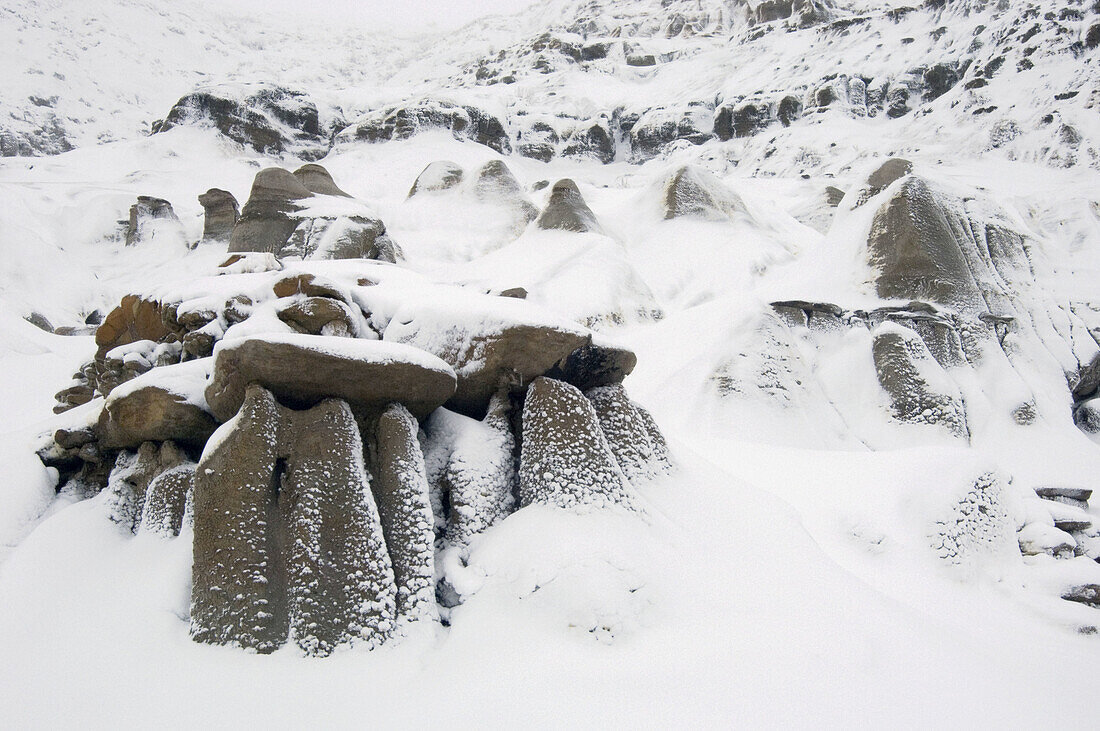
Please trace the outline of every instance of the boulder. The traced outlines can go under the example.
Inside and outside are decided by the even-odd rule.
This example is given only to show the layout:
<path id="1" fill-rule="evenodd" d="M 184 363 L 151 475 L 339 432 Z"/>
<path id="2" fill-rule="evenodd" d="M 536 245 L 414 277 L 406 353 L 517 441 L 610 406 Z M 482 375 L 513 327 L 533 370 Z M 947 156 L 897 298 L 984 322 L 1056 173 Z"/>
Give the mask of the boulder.
<path id="1" fill-rule="evenodd" d="M 385 410 L 378 422 L 374 447 L 375 479 L 372 486 L 388 551 L 392 562 L 396 587 L 396 609 L 398 617 L 415 619 L 436 617 L 435 590 L 435 541 L 434 520 L 423 455 L 417 437 L 420 425 L 404 406 L 393 404 Z"/>
<path id="2" fill-rule="evenodd" d="M 554 184 L 546 207 L 538 218 L 537 223 L 538 228 L 546 230 L 562 230 L 582 233 L 587 232 L 601 233 L 602 230 L 594 214 L 584 200 L 575 182 L 570 179 L 563 179 Z"/>
<path id="3" fill-rule="evenodd" d="M 358 336 L 357 319 L 348 306 L 340 300 L 327 297 L 307 297 L 294 300 L 277 312 L 279 319 L 293 327 L 296 331 L 316 335 L 332 335 L 346 337 Z"/>
<path id="4" fill-rule="evenodd" d="M 128 220 L 125 232 L 125 242 L 128 247 L 143 241 L 149 241 L 164 238 L 174 241 L 182 241 L 184 236 L 182 226 L 169 201 L 149 196 L 139 196 L 136 203 L 130 207 Z"/>
<path id="5" fill-rule="evenodd" d="M 514 208 L 524 227 L 538 216 L 538 210 L 527 198 L 522 187 L 510 170 L 501 160 L 490 160 L 481 167 L 477 175 L 474 191 L 479 200 L 488 203 L 503 204 Z"/>
<path id="6" fill-rule="evenodd" d="M 164 307 L 161 303 L 130 294 L 123 297 L 119 306 L 110 312 L 96 331 L 95 340 L 101 355 L 116 347 L 144 340 L 163 342 L 171 336 L 183 335 L 181 329 L 168 317 Z"/>
<path id="7" fill-rule="evenodd" d="M 631 401 L 621 385 L 597 387 L 587 391 L 585 395 L 592 404 L 599 421 L 600 427 L 619 466 L 629 480 L 646 480 L 666 470 L 671 466 L 667 444 L 651 416 L 644 408 Z"/>
<path id="8" fill-rule="evenodd" d="M 662 199 L 664 218 L 691 217 L 717 221 L 726 220 L 739 213 L 747 214 L 747 208 L 739 195 L 727 187 L 709 172 L 690 166 L 682 166 L 663 182 Z"/>
<path id="9" fill-rule="evenodd" d="M 140 522 L 139 532 L 168 537 L 178 536 L 183 526 L 188 506 L 192 499 L 196 467 L 195 463 L 185 463 L 166 470 L 154 478 L 148 485 Z"/>
<path id="10" fill-rule="evenodd" d="M 276 297 L 281 298 L 292 297 L 299 294 L 308 297 L 326 297 L 340 300 L 346 303 L 350 303 L 350 294 L 338 284 L 332 281 L 307 272 L 287 276 L 277 281 L 272 288 Z"/>
<path id="11" fill-rule="evenodd" d="M 449 399 L 455 392 L 456 374 L 447 364 L 423 350 L 391 342 L 294 334 L 272 334 L 260 337 L 221 341 L 215 349 L 213 373 L 205 394 L 213 414 L 222 422 L 231 418 L 241 406 L 249 383 L 258 383 L 271 391 L 285 404 L 294 408 L 310 406 L 327 397 L 342 398 L 356 405 L 383 407 L 392 401 L 403 404 L 420 419 Z"/>
<path id="12" fill-rule="evenodd" d="M 217 426 L 211 414 L 205 410 L 202 399 L 202 391 L 207 372 L 205 362 L 193 361 L 186 363 L 156 368 L 115 388 L 107 398 L 96 429 L 102 447 L 108 449 L 134 448 L 146 441 L 162 442 L 170 440 L 193 446 L 202 446 Z"/>
<path id="13" fill-rule="evenodd" d="M 479 419 L 484 415 L 491 397 L 502 385 L 525 386 L 534 378 L 547 372 L 568 355 L 589 342 L 590 334 L 581 327 L 546 320 L 532 314 L 525 302 L 508 298 L 493 298 L 485 303 L 471 301 L 471 312 L 461 312 L 462 302 L 441 302 L 437 308 L 419 304 L 406 310 L 399 310 L 384 333 L 385 341 L 405 344 L 426 350 L 450 365 L 458 377 L 457 388 L 447 404 L 449 408 Z"/>
<path id="14" fill-rule="evenodd" d="M 258 252 L 278 254 L 299 225 L 299 219 L 291 215 L 301 208 L 296 202 L 312 196 L 312 192 L 293 174 L 282 168 L 273 167 L 264 169 L 257 173 L 248 199 L 231 235 L 228 252 Z"/>
<path id="15" fill-rule="evenodd" d="M 633 370 L 637 363 L 637 356 L 628 349 L 607 343 L 590 342 L 578 348 L 562 359 L 544 374 L 549 377 L 564 381 L 584 391 L 600 386 L 620 384 Z"/>
<path id="16" fill-rule="evenodd" d="M 320 165 L 312 163 L 301 166 L 293 174 L 306 189 L 315 194 L 328 195 L 344 197 L 352 197 L 336 185 L 330 173 Z"/>
<path id="17" fill-rule="evenodd" d="M 216 188 L 212 188 L 197 197 L 204 210 L 204 225 L 202 242 L 228 240 L 239 217 L 238 202 L 230 192 Z"/>
<path id="18" fill-rule="evenodd" d="M 547 504 L 566 509 L 617 506 L 633 509 L 635 505 L 633 494 L 606 440 L 591 402 L 575 387 L 557 380 L 541 377 L 534 380 L 527 391 L 522 420 L 523 427 L 519 477 L 519 494 L 521 507 L 533 504 Z"/>
<path id="19" fill-rule="evenodd" d="M 873 331 L 872 353 L 879 383 L 890 398 L 894 414 L 899 420 L 911 423 L 932 424 L 943 427 L 957 437 L 968 439 L 969 435 L 963 401 L 957 387 L 931 354 L 916 332 L 892 323 L 884 323 Z"/>
<path id="20" fill-rule="evenodd" d="M 163 121 L 154 126 L 153 133 L 163 132 L 178 126 L 213 126 L 223 135 L 262 154 L 277 156 L 287 152 L 307 161 L 324 157 L 331 147 L 331 134 L 342 122 L 337 118 L 327 124 L 323 123 L 317 106 L 303 93 L 276 86 L 262 84 L 231 84 L 205 87 L 189 93 L 177 101 Z"/>
<path id="21" fill-rule="evenodd" d="M 427 165 L 419 175 L 410 190 L 408 196 L 410 198 L 419 193 L 445 191 L 456 187 L 463 181 L 464 171 L 460 166 L 450 161 L 436 161 Z"/>

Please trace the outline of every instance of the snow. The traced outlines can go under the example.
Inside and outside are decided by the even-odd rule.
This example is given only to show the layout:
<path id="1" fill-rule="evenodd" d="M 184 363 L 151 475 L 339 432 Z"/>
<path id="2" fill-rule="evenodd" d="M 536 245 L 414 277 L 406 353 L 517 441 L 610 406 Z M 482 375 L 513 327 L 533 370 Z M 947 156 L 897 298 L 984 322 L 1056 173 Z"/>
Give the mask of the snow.
<path id="1" fill-rule="evenodd" d="M 1097 609 L 1059 598 L 1071 586 L 1100 583 L 1095 561 L 1044 553 L 1091 540 L 1054 529 L 1054 517 L 1081 516 L 1033 494 L 1046 485 L 1094 488 L 1100 462 L 1095 443 L 1073 426 L 1066 371 L 1098 352 L 1089 331 L 1100 332 L 1100 214 L 1095 51 L 1073 54 L 1095 12 L 1021 42 L 1012 27 L 1026 12 L 968 3 L 889 18 L 882 11 L 905 3 L 841 2 L 847 29 L 748 28 L 742 2 L 671 3 L 660 19 L 653 0 L 544 2 L 513 18 L 482 18 L 447 35 L 393 36 L 338 22 L 278 18 L 278 13 L 230 18 L 231 11 L 141 0 L 14 0 L 0 10 L 0 56 L 10 73 L 0 91 L 3 128 L 19 135 L 48 124 L 52 114 L 76 149 L 59 156 L 5 158 L 0 166 L 0 715 L 11 726 L 117 726 L 120 718 L 169 719 L 169 725 L 423 725 L 446 718 L 457 726 L 1048 726 L 1094 724 L 1098 703 L 1076 680 L 1100 671 L 1094 636 Z M 91 358 L 96 344 L 89 337 L 57 337 L 22 319 L 33 311 L 57 326 L 80 326 L 94 310 L 107 314 L 125 293 L 185 303 L 180 310 L 222 312 L 226 300 L 241 293 L 254 301 L 251 318 L 227 329 L 219 349 L 243 337 L 322 345 L 329 353 L 413 362 L 448 373 L 449 366 L 418 349 L 390 342 L 417 326 L 442 338 L 450 326 L 498 332 L 510 323 L 550 324 L 618 343 L 639 354 L 628 395 L 651 412 L 669 440 L 677 471 L 632 485 L 644 510 L 580 513 L 532 504 L 464 538 L 463 550 L 445 557 L 447 579 L 463 602 L 432 626 L 368 652 L 355 650 L 308 662 L 293 645 L 266 657 L 191 642 L 188 627 L 193 535 L 124 534 L 108 518 L 107 495 L 54 497 L 56 475 L 39 464 L 38 434 L 94 423 L 101 400 L 58 416 L 50 415 L 55 393 Z M 750 137 L 676 145 L 654 159 L 629 164 L 621 139 L 615 162 L 504 156 L 530 201 L 541 208 L 550 190 L 534 183 L 575 179 L 607 235 L 517 229 L 514 210 L 478 200 L 465 188 L 405 198 L 415 178 L 433 160 L 452 160 L 465 169 L 465 187 L 484 163 L 500 157 L 489 148 L 438 130 L 383 144 L 339 143 L 321 163 L 355 200 L 314 196 L 309 214 L 378 216 L 408 260 L 401 266 L 366 261 L 283 262 L 252 255 L 227 268 L 224 243 L 188 248 L 161 236 L 126 248 L 117 225 L 140 194 L 171 200 L 189 244 L 200 240 L 203 219 L 197 196 L 211 186 L 230 190 L 243 204 L 257 171 L 271 164 L 296 169 L 294 157 L 267 158 L 204 129 L 183 127 L 144 136 L 179 97 L 200 85 L 268 81 L 307 91 L 322 112 L 350 119 L 409 99 L 452 99 L 500 114 L 514 140 L 523 120 L 546 117 L 563 130 L 621 107 L 640 112 L 664 105 L 677 119 L 691 101 L 704 127 L 716 106 L 792 94 L 804 100 L 831 76 L 871 79 L 867 94 L 941 60 L 973 60 L 961 83 L 898 119 L 859 115 L 851 100 Z M 768 306 L 781 300 L 833 303 L 857 311 L 890 304 L 875 295 L 864 246 L 875 213 L 898 184 L 855 207 L 867 176 L 889 156 L 900 156 L 974 216 L 1008 224 L 1027 237 L 1028 271 L 1010 272 L 1019 330 L 979 342 L 974 363 L 931 369 L 932 378 L 965 402 L 970 441 L 895 420 L 873 369 L 871 330 L 788 327 Z M 341 339 L 289 333 L 276 316 L 272 283 L 306 270 L 332 280 L 385 340 Z M 548 28 L 563 32 L 580 15 L 594 20 L 590 38 L 631 42 L 660 58 L 653 68 L 625 66 L 624 49 L 583 68 L 550 55 L 551 74 L 534 71 L 530 40 Z M 663 219 L 657 194 L 672 170 L 689 163 L 737 193 L 746 209 L 727 220 Z M 117 387 L 113 399 L 146 380 L 199 398 L 207 361 L 160 369 Z M 705 15 L 707 33 L 666 38 L 667 19 L 674 13 Z M 475 84 L 480 60 L 517 72 L 515 84 Z M 1008 55 L 986 86 L 967 90 L 965 83 L 1000 53 Z M 465 417 L 436 412 L 455 432 L 479 433 Z M 1020 403 L 1033 402 L 1035 422 L 1022 426 L 1010 414 Z M 829 184 L 849 193 L 836 209 L 823 202 Z M 520 285 L 527 301 L 485 295 Z M 1035 68 L 1020 70 L 1021 53 L 1033 45 Z M 234 428 L 224 424 L 206 446 L 207 454 Z"/>

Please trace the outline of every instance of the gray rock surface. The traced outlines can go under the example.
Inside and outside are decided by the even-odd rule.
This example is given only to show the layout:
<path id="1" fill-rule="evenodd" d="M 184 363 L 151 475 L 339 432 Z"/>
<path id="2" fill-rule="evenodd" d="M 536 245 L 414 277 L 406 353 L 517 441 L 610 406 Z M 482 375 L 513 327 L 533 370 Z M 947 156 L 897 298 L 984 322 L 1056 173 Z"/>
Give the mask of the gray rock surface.
<path id="1" fill-rule="evenodd" d="M 202 242 L 228 240 L 239 217 L 238 201 L 230 192 L 216 188 L 212 188 L 197 197 L 204 210 L 204 225 Z"/>
<path id="2" fill-rule="evenodd" d="M 554 184 L 546 207 L 538 218 L 537 223 L 538 228 L 546 230 L 561 230 L 581 233 L 588 232 L 601 233 L 602 230 L 594 214 L 588 206 L 575 182 L 570 179 L 563 179 Z"/>
<path id="3" fill-rule="evenodd" d="M 419 425 L 407 409 L 398 403 L 388 407 L 379 419 L 374 448 L 375 477 L 372 487 L 393 568 L 397 591 L 396 610 L 399 618 L 420 619 L 436 618 L 435 591 L 435 542 L 434 521 L 423 455 L 417 437 Z"/>
<path id="4" fill-rule="evenodd" d="M 569 509 L 618 506 L 635 509 L 633 493 L 609 446 L 591 402 L 575 387 L 557 380 L 541 377 L 535 380 L 528 389 L 523 412 L 523 425 L 519 482 L 520 507 L 538 503 Z"/>
<path id="5" fill-rule="evenodd" d="M 216 352 L 213 372 L 205 397 L 218 421 L 226 421 L 234 415 L 244 400 L 248 384 L 258 383 L 273 392 L 283 403 L 296 408 L 310 406 L 327 397 L 342 398 L 356 405 L 381 406 L 391 402 L 402 403 L 421 418 L 451 398 L 455 390 L 455 375 L 449 367 L 420 351 L 391 343 L 307 335 L 285 335 L 276 337 L 223 341 Z"/>

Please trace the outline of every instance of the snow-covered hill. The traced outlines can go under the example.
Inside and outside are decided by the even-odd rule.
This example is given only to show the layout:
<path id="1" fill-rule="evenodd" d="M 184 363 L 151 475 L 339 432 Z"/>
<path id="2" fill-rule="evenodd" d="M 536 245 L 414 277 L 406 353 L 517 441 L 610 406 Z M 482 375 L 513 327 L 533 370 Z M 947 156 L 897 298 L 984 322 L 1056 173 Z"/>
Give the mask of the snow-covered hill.
<path id="1" fill-rule="evenodd" d="M 1100 517 L 1088 501 L 1100 470 L 1100 6 L 1080 1 L 976 0 L 551 0 L 441 34 L 385 35 L 336 18 L 316 22 L 138 0 L 13 0 L 0 11 L 0 326 L 0 592 L 0 715 L 16 727 L 160 718 L 167 725 L 455 723 L 460 726 L 792 725 L 1027 726 L 1090 722 L 1099 705 L 1076 681 L 1098 671 Z M 354 336 L 356 346 L 429 351 L 410 361 L 448 372 L 467 390 L 494 354 L 461 362 L 484 331 L 523 326 L 589 339 L 598 352 L 637 354 L 624 386 L 667 436 L 676 468 L 624 474 L 632 510 L 563 510 L 516 493 L 489 508 L 491 489 L 463 508 L 446 481 L 554 478 L 525 468 L 520 419 L 473 422 L 469 390 L 420 422 L 436 535 L 436 612 L 370 652 L 363 646 L 308 660 L 292 641 L 268 657 L 194 642 L 195 504 L 172 535 L 118 526 L 120 485 L 133 478 L 139 446 L 119 446 L 108 412 L 145 384 L 160 384 L 209 422 L 197 443 L 183 445 L 184 467 L 212 465 L 243 420 L 215 416 L 213 360 L 236 344 Z M 231 194 L 256 232 L 291 221 L 273 252 L 251 251 L 234 207 L 220 236 L 207 190 Z M 272 282 L 302 274 L 326 283 L 323 295 L 272 295 Z M 513 394 L 540 373 L 568 381 L 562 362 L 512 379 Z M 319 298 L 342 313 L 309 331 Z M 513 440 L 517 466 L 493 457 Z M 322 395 L 351 399 L 348 383 Z M 323 346 L 326 358 L 355 348 Z"/>

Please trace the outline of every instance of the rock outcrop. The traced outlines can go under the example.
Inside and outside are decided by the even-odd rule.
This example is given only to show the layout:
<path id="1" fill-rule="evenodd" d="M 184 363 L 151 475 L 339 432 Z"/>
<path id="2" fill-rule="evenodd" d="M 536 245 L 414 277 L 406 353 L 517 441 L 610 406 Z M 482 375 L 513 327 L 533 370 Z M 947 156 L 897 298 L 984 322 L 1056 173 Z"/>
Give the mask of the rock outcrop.
<path id="1" fill-rule="evenodd" d="M 257 174 L 247 203 L 231 235 L 229 252 L 258 252 L 304 259 L 372 259 L 394 262 L 402 258 L 401 250 L 387 234 L 383 222 L 371 216 L 366 208 L 336 186 L 326 169 L 316 164 L 309 164 L 292 173 L 280 168 L 266 168 Z M 320 206 L 312 211 L 310 205 Z"/>
<path id="2" fill-rule="evenodd" d="M 162 122 L 154 126 L 153 133 L 163 132 L 178 126 L 212 126 L 229 139 L 267 155 L 293 154 L 302 159 L 320 159 L 330 150 L 332 132 L 342 123 L 339 119 L 323 122 L 316 104 L 304 93 L 268 84 L 242 84 L 205 87 L 185 95 L 172 108 Z"/>
<path id="3" fill-rule="evenodd" d="M 447 129 L 457 138 L 466 138 L 491 148 L 502 155 L 512 151 L 511 141 L 501 121 L 486 111 L 470 105 L 462 106 L 445 101 L 425 100 L 404 105 L 390 107 L 367 115 L 355 121 L 338 135 L 338 139 L 372 142 L 407 139 L 423 131 L 434 129 Z"/>

